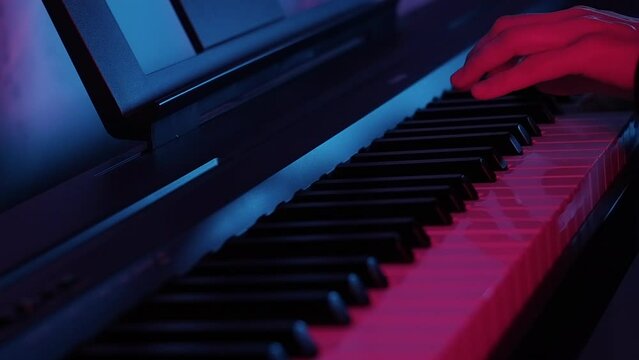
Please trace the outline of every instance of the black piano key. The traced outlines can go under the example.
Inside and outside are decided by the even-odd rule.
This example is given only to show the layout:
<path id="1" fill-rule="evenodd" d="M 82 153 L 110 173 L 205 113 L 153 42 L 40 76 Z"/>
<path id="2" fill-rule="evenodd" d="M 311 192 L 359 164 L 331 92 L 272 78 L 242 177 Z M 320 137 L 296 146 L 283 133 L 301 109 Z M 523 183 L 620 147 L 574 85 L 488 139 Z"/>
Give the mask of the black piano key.
<path id="1" fill-rule="evenodd" d="M 207 256 L 190 271 L 189 275 L 230 275 L 277 274 L 314 273 L 341 273 L 345 272 L 357 274 L 368 288 L 387 288 L 388 282 L 376 258 L 371 256 L 357 256 L 341 257 L 337 256 L 319 257 L 280 257 L 261 259 L 215 260 L 215 254 Z"/>
<path id="2" fill-rule="evenodd" d="M 437 199 L 440 205 L 448 211 L 456 212 L 463 211 L 465 207 L 463 200 L 451 191 L 451 187 L 444 185 L 439 186 L 426 186 L 386 188 L 328 190 L 304 190 L 297 193 L 290 202 L 307 202 L 330 201 L 364 200 L 371 199 L 394 199 L 424 197 L 433 197 Z"/>
<path id="3" fill-rule="evenodd" d="M 534 87 L 530 87 L 514 91 L 501 97 L 505 98 L 510 97 L 514 97 L 522 99 L 533 97 L 539 97 L 558 98 L 562 96 L 559 96 L 547 94 Z M 470 91 L 463 91 L 450 89 L 442 91 L 442 98 L 460 98 L 475 99 Z"/>
<path id="4" fill-rule="evenodd" d="M 295 235 L 271 237 L 239 237 L 228 240 L 220 251 L 213 256 L 220 259 L 239 258 L 291 257 L 310 256 L 329 256 L 334 255 L 343 256 L 366 255 L 374 256 L 382 262 L 394 262 L 407 263 L 413 261 L 413 254 L 409 244 L 396 233 L 348 233 L 344 234 L 327 234 Z"/>
<path id="5" fill-rule="evenodd" d="M 444 109 L 464 107 L 470 107 L 481 106 L 485 107 L 490 106 L 519 106 L 529 109 L 524 113 L 528 114 L 536 120 L 542 122 L 540 119 L 548 118 L 554 119 L 554 115 L 559 112 L 553 111 L 559 109 L 554 102 L 548 102 L 539 100 L 523 99 L 518 99 L 498 98 L 496 99 L 487 100 L 465 99 L 443 100 L 434 101 L 428 104 L 424 109 Z"/>
<path id="6" fill-rule="evenodd" d="M 382 151 L 378 152 L 370 151 L 363 151 L 351 157 L 350 162 L 368 162 L 391 161 L 414 160 L 436 159 L 449 158 L 472 157 L 481 157 L 492 170 L 499 171 L 508 169 L 508 165 L 504 158 L 491 147 L 465 147 L 463 148 L 453 148 L 409 151 Z"/>
<path id="7" fill-rule="evenodd" d="M 435 101 L 439 99 L 449 100 L 460 99 L 474 99 L 474 98 L 471 92 L 467 91 L 451 90 L 446 90 L 442 92 L 441 96 L 437 97 L 432 101 Z M 514 96 L 509 94 L 504 96 L 506 98 L 517 98 Z"/>
<path id="8" fill-rule="evenodd" d="M 268 217 L 269 220 L 302 220 L 325 219 L 344 219 L 363 218 L 407 216 L 415 217 L 420 224 L 437 225 L 451 224 L 452 220 L 450 214 L 439 205 L 436 198 L 399 199 L 365 200 L 354 201 L 290 203 L 280 205 L 273 214 Z"/>
<path id="9" fill-rule="evenodd" d="M 149 360 L 203 360 L 218 359 L 241 360 L 283 360 L 288 358 L 287 354 L 282 345 L 278 343 L 258 343 L 252 342 L 228 344 L 211 342 L 199 343 L 188 342 L 182 343 L 142 343 L 103 343 L 86 346 L 75 354 L 71 359 L 83 359 L 136 360 L 140 359 Z"/>
<path id="10" fill-rule="evenodd" d="M 517 95 L 521 97 L 530 101 L 536 101 L 544 104 L 549 111 L 555 115 L 559 115 L 564 114 L 563 109 L 558 104 L 563 102 L 566 103 L 570 102 L 570 97 L 555 96 L 542 93 L 540 91 L 534 90 L 525 90 Z"/>
<path id="11" fill-rule="evenodd" d="M 475 125 L 463 126 L 450 126 L 431 128 L 418 128 L 396 129 L 386 132 L 384 136 L 386 138 L 404 137 L 427 136 L 449 135 L 458 134 L 469 134 L 491 132 L 507 132 L 511 134 L 523 145 L 532 145 L 532 138 L 525 128 L 518 123 L 509 123 L 507 124 Z"/>
<path id="12" fill-rule="evenodd" d="M 383 138 L 374 140 L 367 149 L 373 151 L 393 151 L 416 150 L 457 147 L 478 147 L 487 146 L 494 147 L 501 155 L 520 155 L 524 153 L 521 145 L 513 135 L 507 132 L 497 132 L 495 133 L 485 133 L 435 136 L 401 137 L 403 138 Z"/>
<path id="13" fill-rule="evenodd" d="M 495 99 L 481 100 L 476 99 L 471 95 L 467 97 L 460 97 L 456 99 L 448 97 L 443 96 L 435 99 L 427 104 L 426 103 L 426 107 L 430 107 L 434 104 L 446 104 L 443 106 L 471 106 L 479 104 L 493 105 L 498 104 L 505 104 L 521 102 L 525 100 L 519 96 L 512 95 L 508 95 L 496 98 Z"/>
<path id="14" fill-rule="evenodd" d="M 507 115 L 527 114 L 537 123 L 554 123 L 554 116 L 543 104 L 534 102 L 520 102 L 522 103 L 510 104 L 484 105 L 480 104 L 472 106 L 446 107 L 438 107 L 441 105 L 436 105 L 432 108 L 426 108 L 417 110 L 413 116 L 414 119 L 445 119 L 449 118 L 470 117 L 500 116 Z"/>
<path id="15" fill-rule="evenodd" d="M 429 186 L 446 185 L 451 187 L 452 191 L 465 200 L 478 200 L 477 191 L 467 177 L 462 174 L 443 174 L 441 175 L 411 176 L 402 176 L 398 177 L 388 176 L 360 178 L 332 179 L 326 177 L 313 183 L 309 188 L 315 190 L 346 189 L 380 188 L 410 186 Z"/>
<path id="16" fill-rule="evenodd" d="M 408 118 L 398 124 L 396 128 L 398 129 L 419 128 L 435 128 L 451 126 L 451 127 L 462 126 L 494 125 L 519 123 L 532 136 L 541 136 L 541 131 L 539 127 L 528 115 L 521 114 L 519 115 L 512 115 L 481 117 L 474 117 L 447 119 L 443 120 L 439 119 L 416 119 Z"/>
<path id="17" fill-rule="evenodd" d="M 348 162 L 337 166 L 329 175 L 330 178 L 354 178 L 388 176 L 433 175 L 451 173 L 459 173 L 464 175 L 474 182 L 494 182 L 496 178 L 495 172 L 486 165 L 482 158 L 476 157 L 470 157 L 466 158 L 431 159 L 423 160 L 384 161 L 380 162 Z"/>
<path id="18" fill-rule="evenodd" d="M 498 98 L 483 100 L 478 100 L 473 98 L 467 99 L 446 99 L 440 98 L 433 101 L 426 105 L 427 108 L 452 107 L 474 106 L 479 105 L 493 105 L 516 104 L 534 102 L 529 99 L 525 99 L 520 97 L 514 96 L 506 96 Z"/>
<path id="19" fill-rule="evenodd" d="M 528 88 L 526 89 L 520 90 L 499 98 L 497 99 L 512 100 L 521 100 L 536 101 L 542 103 L 554 114 L 562 114 L 563 112 L 558 105 L 559 102 L 565 102 L 566 98 L 564 97 L 556 96 L 545 94 L 534 88 Z M 445 91 L 440 98 L 439 98 L 434 101 L 443 100 L 465 100 L 486 101 L 484 100 L 476 100 L 470 92 L 449 91 Z"/>
<path id="20" fill-rule="evenodd" d="M 503 96 L 501 96 L 505 98 L 510 97 L 523 98 L 536 97 L 546 97 L 555 98 L 558 96 L 547 94 L 542 92 L 538 89 L 534 87 L 529 87 L 515 91 Z M 452 98 L 475 99 L 470 91 L 463 91 L 450 89 L 442 91 L 442 98 Z"/>
<path id="21" fill-rule="evenodd" d="M 262 293 L 256 292 L 248 293 L 201 294 L 197 293 L 163 294 L 157 295 L 143 303 L 125 318 L 125 321 L 164 320 L 266 320 L 295 320 L 300 319 L 312 324 L 319 324 L 346 325 L 351 321 L 345 302 L 336 291 L 293 291 L 287 292 Z"/>
<path id="22" fill-rule="evenodd" d="M 273 321 L 263 320 L 259 321 L 208 322 L 204 321 L 159 321 L 118 324 L 109 328 L 98 338 L 96 342 L 143 343 L 190 342 L 223 343 L 230 344 L 252 342 L 268 343 L 273 342 L 282 344 L 289 355 L 296 356 L 315 356 L 318 348 L 312 339 L 305 322 L 297 320 L 287 321 Z"/>
<path id="23" fill-rule="evenodd" d="M 552 95 L 544 93 L 537 89 L 533 87 L 528 88 L 524 89 L 513 92 L 512 95 L 521 99 L 530 101 L 534 101 L 542 103 L 554 114 L 558 115 L 564 113 L 560 106 L 557 104 L 562 103 L 566 103 L 570 102 L 570 97 L 564 96 L 560 96 Z"/>
<path id="24" fill-rule="evenodd" d="M 524 127 L 531 136 L 541 136 L 541 130 L 537 124 L 527 115 L 522 114 L 520 115 L 493 116 L 487 117 L 476 117 L 460 118 L 440 120 L 427 119 L 423 120 L 411 119 L 407 119 L 397 125 L 396 129 L 421 128 L 428 128 L 450 126 L 462 126 L 485 125 L 510 124 L 517 123 Z"/>
<path id="25" fill-rule="evenodd" d="M 246 236 L 276 236 L 302 234 L 350 233 L 351 232 L 393 232 L 397 233 L 410 244 L 417 247 L 426 247 L 430 245 L 430 239 L 413 217 L 398 217 L 396 218 L 360 219 L 347 220 L 307 221 L 283 222 L 258 222 L 245 233 Z"/>
<path id="26" fill-rule="evenodd" d="M 215 276 L 190 276 L 177 279 L 166 286 L 161 291 L 165 293 L 190 292 L 207 293 L 242 292 L 246 292 L 306 291 L 311 290 L 336 291 L 350 305 L 366 305 L 370 303 L 366 287 L 357 275 L 352 273 L 334 273 L 332 274 L 287 274 Z"/>

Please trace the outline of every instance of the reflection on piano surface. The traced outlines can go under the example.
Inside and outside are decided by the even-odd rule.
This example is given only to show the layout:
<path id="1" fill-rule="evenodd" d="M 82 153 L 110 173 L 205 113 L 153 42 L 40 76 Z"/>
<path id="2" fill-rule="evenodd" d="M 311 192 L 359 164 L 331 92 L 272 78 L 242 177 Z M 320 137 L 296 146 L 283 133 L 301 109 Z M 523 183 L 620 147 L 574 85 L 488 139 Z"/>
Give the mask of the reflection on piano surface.
<path id="1" fill-rule="evenodd" d="M 465 93 L 443 91 L 441 81 L 428 81 L 391 99 L 393 107 L 410 97 L 411 114 L 403 120 L 376 110 L 262 183 L 261 193 L 234 210 L 232 201 L 213 215 L 205 212 L 208 194 L 218 194 L 207 170 L 190 177 L 180 191 L 167 190 L 169 201 L 145 204 L 127 220 L 91 234 L 104 237 L 92 241 L 81 231 L 71 243 L 54 247 L 49 258 L 1 278 L 0 318 L 0 358 L 51 356 L 84 359 L 283 359 L 289 357 L 333 359 L 463 359 L 491 357 L 563 255 L 573 248 L 575 236 L 629 161 L 636 142 L 636 124 L 627 112 L 583 113 L 575 99 L 550 97 L 529 89 L 492 101 L 476 101 Z M 207 213 L 174 241 L 174 228 L 166 225 L 198 212 Z M 444 66 L 435 71 L 438 80 L 448 77 L 451 67 Z M 232 160 L 220 156 L 219 171 L 228 171 Z M 303 172 L 295 164 L 302 160 L 316 168 Z M 147 221 L 158 225 L 154 232 L 147 232 Z M 110 166 L 91 178 L 109 174 Z M 429 93 L 441 95 L 428 103 Z M 277 198 L 278 204 L 266 203 Z"/>

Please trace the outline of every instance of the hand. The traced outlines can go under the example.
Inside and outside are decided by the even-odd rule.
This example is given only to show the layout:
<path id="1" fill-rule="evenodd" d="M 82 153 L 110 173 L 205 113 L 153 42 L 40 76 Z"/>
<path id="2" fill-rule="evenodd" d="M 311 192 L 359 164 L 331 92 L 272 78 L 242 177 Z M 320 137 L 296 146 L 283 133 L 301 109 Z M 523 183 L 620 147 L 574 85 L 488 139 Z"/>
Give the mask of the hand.
<path id="1" fill-rule="evenodd" d="M 485 99 L 497 97 L 531 86 L 536 85 L 543 91 L 559 95 L 567 95 L 589 92 L 599 92 L 632 98 L 635 72 L 639 58 L 639 20 L 611 12 L 580 6 L 545 14 L 531 14 L 503 17 L 497 20 L 490 31 L 479 41 L 469 54 L 464 66 L 451 77 L 451 83 L 457 89 L 470 90 L 476 98 Z"/>

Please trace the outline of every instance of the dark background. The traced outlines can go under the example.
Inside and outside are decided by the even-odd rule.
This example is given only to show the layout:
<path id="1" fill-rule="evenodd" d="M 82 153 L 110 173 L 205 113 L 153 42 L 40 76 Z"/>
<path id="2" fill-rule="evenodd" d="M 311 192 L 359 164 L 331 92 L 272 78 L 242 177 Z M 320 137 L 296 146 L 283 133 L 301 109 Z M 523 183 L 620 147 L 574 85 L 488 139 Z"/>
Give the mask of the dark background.
<path id="1" fill-rule="evenodd" d="M 632 0 L 590 0 L 588 1 L 575 2 L 577 3 L 594 7 L 602 9 L 606 9 L 622 13 L 627 15 L 634 16 L 639 16 L 639 2 Z"/>

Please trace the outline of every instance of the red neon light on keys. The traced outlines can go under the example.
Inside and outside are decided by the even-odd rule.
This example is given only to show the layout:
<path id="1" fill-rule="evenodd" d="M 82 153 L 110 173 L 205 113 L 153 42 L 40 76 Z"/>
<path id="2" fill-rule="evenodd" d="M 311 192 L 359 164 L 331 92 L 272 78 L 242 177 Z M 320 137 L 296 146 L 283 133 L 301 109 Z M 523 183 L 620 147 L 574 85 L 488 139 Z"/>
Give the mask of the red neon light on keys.
<path id="1" fill-rule="evenodd" d="M 626 162 L 627 146 L 635 131 L 632 124 L 627 127 L 622 137 L 618 137 L 627 123 L 627 115 L 607 118 L 598 117 L 579 119 L 559 118 L 555 125 L 541 125 L 543 136 L 534 140 L 534 146 L 526 148 L 525 155 L 518 157 L 507 157 L 511 169 L 500 173 L 496 183 L 475 184 L 481 199 L 467 204 L 467 212 L 454 214 L 454 226 L 430 227 L 425 229 L 431 238 L 432 247 L 428 249 L 414 249 L 416 261 L 408 265 L 382 265 L 390 283 L 388 291 L 371 290 L 372 307 L 351 309 L 352 325 L 346 328 L 312 327 L 313 336 L 319 346 L 321 359 L 462 359 L 486 357 L 498 341 L 570 240 L 602 194 Z"/>

